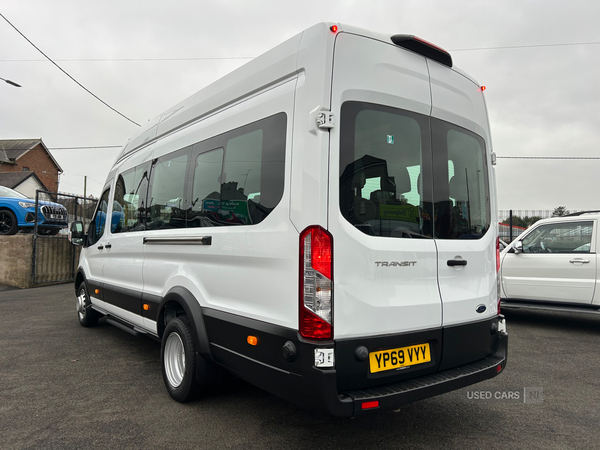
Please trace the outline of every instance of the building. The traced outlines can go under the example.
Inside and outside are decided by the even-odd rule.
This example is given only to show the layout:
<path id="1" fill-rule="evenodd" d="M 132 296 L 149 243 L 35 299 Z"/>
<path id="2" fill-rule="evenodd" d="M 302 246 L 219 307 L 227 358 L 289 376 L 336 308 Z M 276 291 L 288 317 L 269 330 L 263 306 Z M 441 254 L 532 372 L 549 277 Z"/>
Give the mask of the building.
<path id="1" fill-rule="evenodd" d="M 48 191 L 48 189 L 39 179 L 34 172 L 29 171 L 25 172 L 8 172 L 0 173 L 0 185 L 14 190 L 30 198 L 34 199 L 36 195 L 36 190 L 41 190 Z"/>
<path id="2" fill-rule="evenodd" d="M 53 192 L 58 192 L 59 182 L 59 175 L 63 171 L 46 146 L 41 139 L 16 139 L 12 140 L 0 140 L 0 177 L 5 173 L 28 172 L 33 172 L 42 186 Z"/>

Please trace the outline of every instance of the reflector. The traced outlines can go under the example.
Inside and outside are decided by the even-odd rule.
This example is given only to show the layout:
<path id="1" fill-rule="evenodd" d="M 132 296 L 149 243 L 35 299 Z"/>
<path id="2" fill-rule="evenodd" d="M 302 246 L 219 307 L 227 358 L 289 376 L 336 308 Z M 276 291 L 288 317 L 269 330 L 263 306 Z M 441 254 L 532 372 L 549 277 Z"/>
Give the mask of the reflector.
<path id="1" fill-rule="evenodd" d="M 362 410 L 377 408 L 379 407 L 379 402 L 377 401 L 371 401 L 367 402 L 363 402 L 361 406 Z"/>

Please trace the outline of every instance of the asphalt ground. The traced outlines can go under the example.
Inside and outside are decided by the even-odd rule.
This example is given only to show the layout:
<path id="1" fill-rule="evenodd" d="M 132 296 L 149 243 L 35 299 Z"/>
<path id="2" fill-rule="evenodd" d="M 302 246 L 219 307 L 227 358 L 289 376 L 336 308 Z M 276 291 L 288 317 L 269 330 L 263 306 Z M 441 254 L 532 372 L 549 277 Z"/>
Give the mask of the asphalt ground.
<path id="1" fill-rule="evenodd" d="M 600 316 L 548 312 L 507 312 L 509 355 L 507 369 L 496 378 L 471 387 L 406 406 L 395 412 L 381 413 L 350 419 L 342 419 L 306 411 L 239 380 L 234 380 L 212 389 L 195 402 L 183 404 L 171 400 L 162 382 L 159 359 L 160 345 L 151 339 L 133 336 L 102 321 L 95 328 L 87 329 L 80 326 L 76 317 L 73 285 L 59 285 L 25 290 L 0 290 L 0 449 L 73 449 L 96 448 L 126 449 L 149 448 L 317 449 L 460 448 L 497 449 L 527 449 L 600 448 Z"/>

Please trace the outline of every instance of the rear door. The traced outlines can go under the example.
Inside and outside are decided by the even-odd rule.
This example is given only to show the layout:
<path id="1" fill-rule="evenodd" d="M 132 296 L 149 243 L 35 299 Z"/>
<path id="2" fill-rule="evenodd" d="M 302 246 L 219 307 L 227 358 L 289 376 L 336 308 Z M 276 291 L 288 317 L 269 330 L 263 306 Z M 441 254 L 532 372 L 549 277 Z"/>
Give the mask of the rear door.
<path id="1" fill-rule="evenodd" d="M 434 168 L 433 182 L 435 219 L 435 240 L 438 252 L 438 267 L 439 287 L 443 304 L 443 325 L 447 326 L 484 319 L 497 314 L 497 301 L 496 240 L 498 236 L 495 198 L 491 195 L 495 190 L 490 158 L 491 153 L 486 111 L 483 95 L 478 85 L 464 75 L 435 62 L 427 60 L 431 79 L 432 105 L 431 121 Z"/>
<path id="2" fill-rule="evenodd" d="M 335 339 L 369 335 L 379 335 L 437 328 L 442 325 L 442 307 L 437 282 L 437 256 L 433 230 L 431 198 L 432 178 L 429 115 L 431 108 L 428 74 L 425 58 L 390 44 L 342 32 L 336 39 L 331 110 L 339 120 L 330 133 L 331 168 L 330 175 L 329 231 L 333 234 L 334 252 L 334 335 Z"/>

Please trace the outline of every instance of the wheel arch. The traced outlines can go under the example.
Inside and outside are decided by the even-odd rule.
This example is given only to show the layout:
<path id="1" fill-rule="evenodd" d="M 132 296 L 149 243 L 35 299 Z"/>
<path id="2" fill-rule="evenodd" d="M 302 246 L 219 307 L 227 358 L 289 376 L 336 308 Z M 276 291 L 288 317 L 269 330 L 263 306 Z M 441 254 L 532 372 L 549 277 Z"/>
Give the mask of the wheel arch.
<path id="1" fill-rule="evenodd" d="M 164 296 L 159 305 L 157 320 L 157 334 L 161 339 L 167 324 L 167 318 L 174 313 L 174 317 L 181 315 L 187 316 L 194 340 L 197 351 L 202 357 L 208 361 L 213 361 L 201 307 L 199 303 L 190 291 L 182 287 L 178 286 L 173 288 Z"/>
<path id="2" fill-rule="evenodd" d="M 76 293 L 77 293 L 77 291 L 82 282 L 86 281 L 86 279 L 82 269 L 78 269 L 78 270 L 75 277 L 74 285 Z"/>

